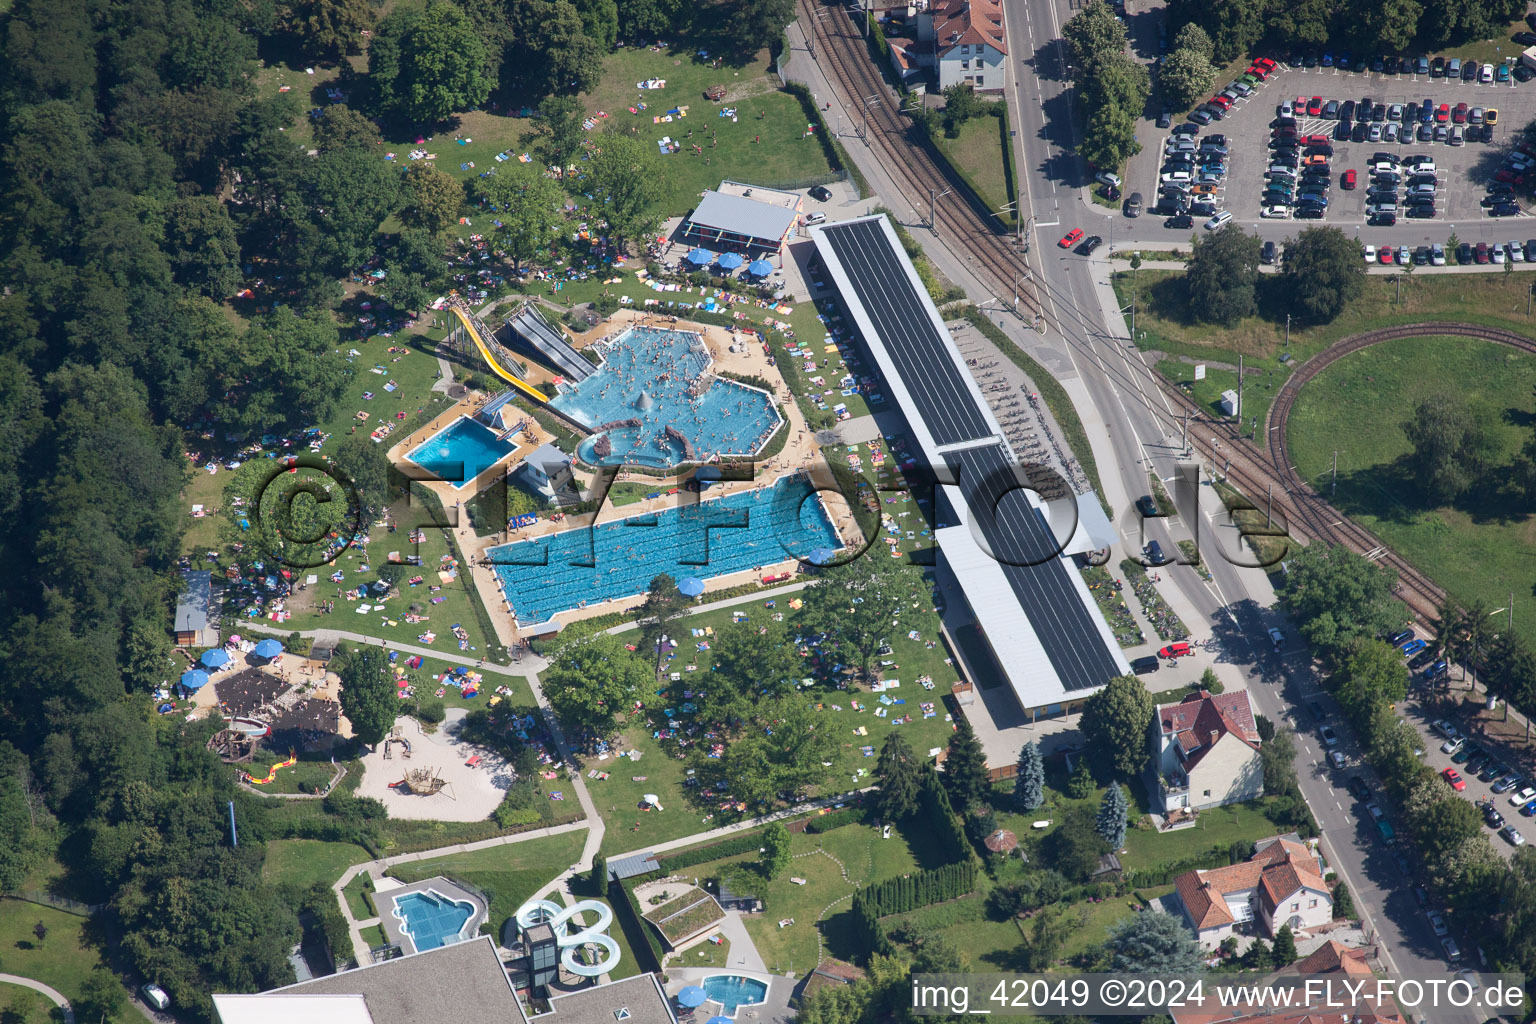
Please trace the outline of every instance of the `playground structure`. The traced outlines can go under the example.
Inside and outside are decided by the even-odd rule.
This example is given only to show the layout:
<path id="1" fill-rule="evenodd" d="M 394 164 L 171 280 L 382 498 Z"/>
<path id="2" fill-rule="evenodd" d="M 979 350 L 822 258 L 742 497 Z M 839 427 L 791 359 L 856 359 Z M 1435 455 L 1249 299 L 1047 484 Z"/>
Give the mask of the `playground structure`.
<path id="1" fill-rule="evenodd" d="M 536 925 L 546 923 L 554 929 L 557 944 L 561 951 L 561 963 L 570 974 L 585 978 L 597 978 L 614 970 L 622 959 L 618 943 L 606 933 L 613 921 L 613 913 L 608 905 L 598 900 L 584 899 L 566 907 L 548 900 L 533 899 L 522 905 L 513 915 L 518 927 L 524 931 Z M 577 959 L 578 951 L 590 945 L 602 951 L 595 964 L 585 964 Z M 598 921 L 590 927 L 580 919 L 588 912 L 596 912 Z M 567 926 L 574 922 L 577 930 L 570 932 Z"/>
<path id="2" fill-rule="evenodd" d="M 442 778 L 438 768 L 424 767 L 406 769 L 401 780 L 395 783 L 389 783 L 390 787 L 403 794 L 423 796 L 432 796 L 443 791 L 451 799 L 456 799 L 453 793 L 451 784 Z"/>
<path id="3" fill-rule="evenodd" d="M 274 781 L 280 769 L 296 764 L 297 758 L 291 750 L 289 756 L 286 760 L 273 764 L 265 778 L 258 778 L 243 770 L 239 773 L 247 783 L 258 786 L 269 784 Z"/>
<path id="4" fill-rule="evenodd" d="M 385 738 L 382 750 L 383 759 L 391 759 L 391 744 L 400 744 L 403 748 L 403 757 L 409 760 L 412 756 L 412 747 L 410 741 L 399 734 L 400 730 L 397 726 L 391 735 Z"/>
<path id="5" fill-rule="evenodd" d="M 460 333 L 471 342 L 480 357 L 492 371 L 515 388 L 542 403 L 548 403 L 549 397 L 525 381 L 512 356 L 495 340 L 494 335 L 468 304 L 456 291 L 448 296 L 448 307 L 456 314 L 461 323 Z M 467 346 L 458 345 L 462 349 Z"/>
<path id="6" fill-rule="evenodd" d="M 226 728 L 212 735 L 205 746 L 217 754 L 225 764 L 242 764 L 250 762 L 260 745 L 260 737 L 240 729 Z"/>

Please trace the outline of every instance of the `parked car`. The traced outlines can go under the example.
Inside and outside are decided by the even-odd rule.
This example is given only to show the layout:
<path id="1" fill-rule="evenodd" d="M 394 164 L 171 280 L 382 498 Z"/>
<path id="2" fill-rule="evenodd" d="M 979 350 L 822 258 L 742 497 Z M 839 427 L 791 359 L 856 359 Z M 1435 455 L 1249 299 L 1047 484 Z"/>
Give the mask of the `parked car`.
<path id="1" fill-rule="evenodd" d="M 1339 741 L 1339 737 L 1335 731 L 1331 726 L 1325 725 L 1320 730 L 1320 735 L 1325 745 L 1331 747 L 1337 745 Z"/>
<path id="2" fill-rule="evenodd" d="M 1346 787 L 1356 798 L 1364 800 L 1369 798 L 1371 793 L 1369 785 L 1362 775 L 1352 775 L 1346 782 Z"/>
<path id="3" fill-rule="evenodd" d="M 1409 657 L 1424 649 L 1427 645 L 1424 640 L 1417 638 L 1408 642 L 1401 646 L 1400 650 L 1404 657 Z"/>
<path id="4" fill-rule="evenodd" d="M 1204 226 L 1207 231 L 1214 231 L 1233 219 L 1233 214 L 1229 211 L 1221 211 L 1205 223 Z"/>
<path id="5" fill-rule="evenodd" d="M 1454 791 L 1461 792 L 1466 790 L 1466 783 L 1458 771 L 1450 766 L 1442 770 L 1441 775 Z"/>

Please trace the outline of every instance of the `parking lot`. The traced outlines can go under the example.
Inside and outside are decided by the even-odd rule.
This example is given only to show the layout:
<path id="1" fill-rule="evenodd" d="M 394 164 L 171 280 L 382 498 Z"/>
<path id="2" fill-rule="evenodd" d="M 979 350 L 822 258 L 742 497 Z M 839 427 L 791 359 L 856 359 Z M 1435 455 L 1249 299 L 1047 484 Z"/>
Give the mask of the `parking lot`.
<path id="1" fill-rule="evenodd" d="M 1303 103 L 1294 120 L 1297 139 L 1327 135 L 1329 182 L 1322 218 L 1306 222 L 1338 226 L 1375 245 L 1446 241 L 1454 232 L 1460 241 L 1507 241 L 1533 234 L 1525 201 L 1509 216 L 1494 216 L 1483 200 L 1510 151 L 1512 141 L 1536 115 L 1536 84 L 1484 82 L 1416 74 L 1399 75 L 1280 66 L 1248 96 L 1237 99 L 1224 117 L 1201 128 L 1195 142 L 1217 133 L 1226 137 L 1225 175 L 1208 200 L 1216 210 L 1230 212 L 1236 222 L 1268 239 L 1282 239 L 1300 228 L 1287 217 L 1264 219 L 1266 176 L 1271 166 L 1271 128 L 1281 105 Z M 1397 158 L 1426 157 L 1435 164 L 1434 216 L 1410 218 L 1400 204 L 1395 224 L 1370 223 L 1368 188 L 1373 184 L 1371 159 L 1379 154 Z M 1137 238 L 1156 238 L 1168 215 L 1155 212 L 1169 128 L 1142 136 L 1144 151 L 1132 162 L 1126 191 L 1144 193 L 1146 212 L 1134 228 Z M 1340 119 L 1307 113 L 1315 96 L 1341 114 L 1345 100 L 1358 109 L 1363 98 L 1380 111 L 1369 120 L 1354 119 L 1366 130 L 1340 139 Z M 1443 141 L 1419 139 L 1422 122 L 1408 107 L 1430 103 L 1429 135 L 1438 127 Z M 1354 188 L 1343 188 L 1342 177 L 1349 170 L 1356 171 Z M 1187 240 L 1189 225 L 1162 229 Z M 1456 127 L 1463 143 L 1453 146 L 1448 140 Z M 1397 124 L 1397 141 L 1390 141 L 1388 124 Z M 1210 214 L 1196 215 L 1192 226 L 1198 228 Z M 1402 203 L 1406 179 L 1398 184 Z M 1303 146 L 1299 162 L 1311 155 Z"/>

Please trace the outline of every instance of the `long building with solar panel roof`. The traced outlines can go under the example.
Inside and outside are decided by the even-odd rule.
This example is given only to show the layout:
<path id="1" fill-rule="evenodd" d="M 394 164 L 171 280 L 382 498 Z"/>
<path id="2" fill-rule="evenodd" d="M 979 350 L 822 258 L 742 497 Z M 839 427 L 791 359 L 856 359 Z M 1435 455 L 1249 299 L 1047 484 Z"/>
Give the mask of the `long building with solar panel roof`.
<path id="1" fill-rule="evenodd" d="M 1114 677 L 1131 670 L 1080 574 L 1066 558 L 1103 545 L 1089 538 L 1105 532 L 1083 521 L 1088 514 L 1103 520 L 1096 500 L 1041 502 L 1021 471 L 1005 437 L 888 220 L 880 215 L 812 227 L 809 236 L 863 348 L 880 372 L 886 394 L 896 400 L 933 476 L 938 573 L 962 592 L 988 650 L 962 650 L 966 659 L 989 658 L 1026 712 L 1054 714 L 1091 695 Z"/>

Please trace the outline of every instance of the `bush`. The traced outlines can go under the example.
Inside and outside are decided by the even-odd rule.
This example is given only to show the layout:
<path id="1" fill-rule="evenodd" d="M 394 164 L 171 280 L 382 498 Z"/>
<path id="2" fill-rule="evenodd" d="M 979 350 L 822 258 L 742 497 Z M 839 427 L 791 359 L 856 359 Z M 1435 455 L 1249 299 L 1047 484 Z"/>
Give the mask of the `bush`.
<path id="1" fill-rule="evenodd" d="M 754 830 L 716 843 L 657 858 L 662 870 L 671 873 L 683 868 L 744 853 L 756 853 L 762 845 L 761 830 Z"/>
<path id="2" fill-rule="evenodd" d="M 868 811 L 862 806 L 846 808 L 823 815 L 812 817 L 806 826 L 805 832 L 812 834 L 822 834 L 847 825 L 864 823 L 868 817 Z"/>
<path id="3" fill-rule="evenodd" d="M 427 724 L 440 724 L 445 720 L 446 714 L 445 706 L 441 700 L 434 698 L 418 700 L 415 715 L 418 719 Z"/>

